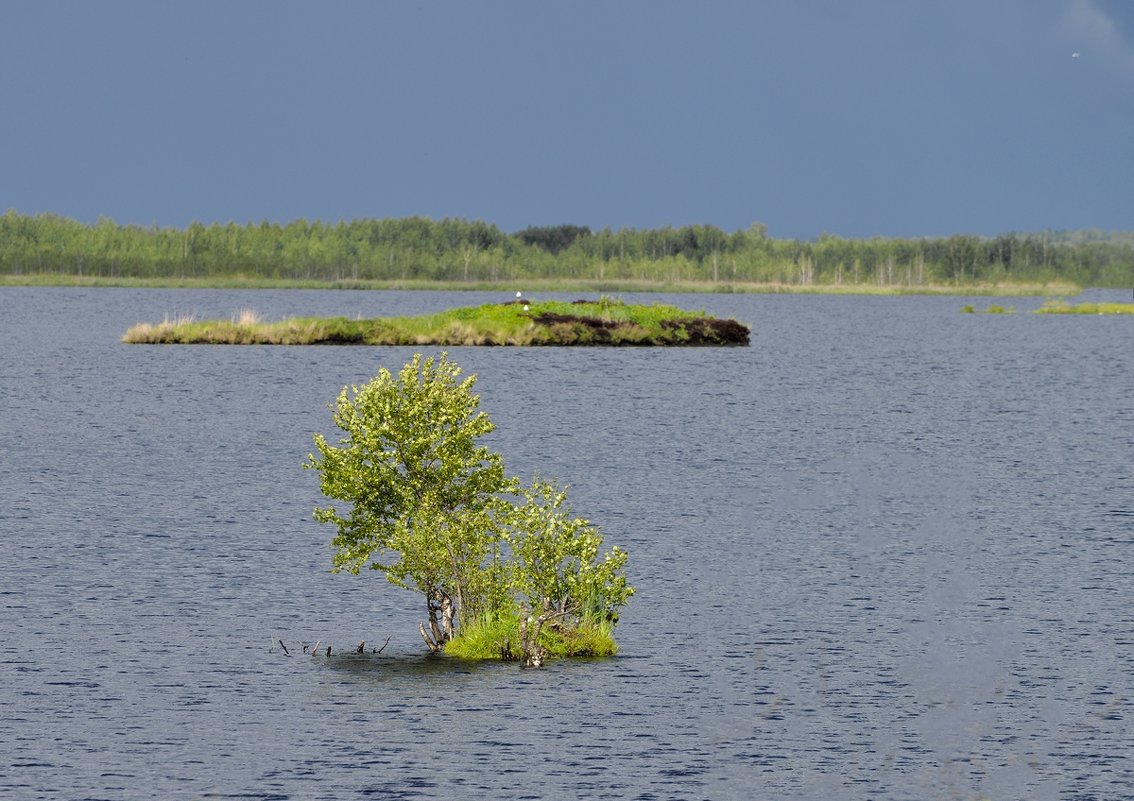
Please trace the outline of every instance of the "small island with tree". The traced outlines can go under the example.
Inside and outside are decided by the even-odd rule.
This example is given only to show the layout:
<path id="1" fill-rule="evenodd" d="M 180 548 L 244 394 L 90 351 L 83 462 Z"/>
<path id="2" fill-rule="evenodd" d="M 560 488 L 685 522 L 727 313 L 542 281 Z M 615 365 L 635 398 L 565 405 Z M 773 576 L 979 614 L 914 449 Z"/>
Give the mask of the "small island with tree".
<path id="1" fill-rule="evenodd" d="M 604 296 L 595 301 L 531 301 L 519 294 L 510 302 L 461 308 L 421 316 L 366 319 L 330 318 L 294 318 L 268 323 L 248 309 L 227 320 L 166 319 L 160 323 L 140 323 L 129 328 L 122 341 L 133 344 L 263 344 L 294 345 L 328 344 L 438 346 L 498 345 L 509 346 L 603 345 L 608 346 L 692 346 L 749 344 L 750 328 L 734 319 L 717 319 L 703 312 L 688 311 L 672 306 L 631 304 Z"/>
<path id="2" fill-rule="evenodd" d="M 528 666 L 540 666 L 550 656 L 605 656 L 617 650 L 612 635 L 620 611 L 634 592 L 624 573 L 628 553 L 616 546 L 603 553 L 601 532 L 587 520 L 571 516 L 564 489 L 537 478 L 527 485 L 506 473 L 502 457 L 477 442 L 495 428 L 473 392 L 475 376 L 461 377 L 461 369 L 442 352 L 439 359 L 416 356 L 395 375 L 384 368 L 368 384 L 343 388 L 332 408 L 334 424 L 345 433 L 336 445 L 317 433 L 305 466 L 318 472 L 324 496 L 349 505 L 316 508 L 315 519 L 335 525 L 333 570 L 358 573 L 365 568 L 383 572 L 390 583 L 419 593 L 428 622 L 419 623 L 419 633 L 431 652 L 476 659 L 523 660 Z"/>

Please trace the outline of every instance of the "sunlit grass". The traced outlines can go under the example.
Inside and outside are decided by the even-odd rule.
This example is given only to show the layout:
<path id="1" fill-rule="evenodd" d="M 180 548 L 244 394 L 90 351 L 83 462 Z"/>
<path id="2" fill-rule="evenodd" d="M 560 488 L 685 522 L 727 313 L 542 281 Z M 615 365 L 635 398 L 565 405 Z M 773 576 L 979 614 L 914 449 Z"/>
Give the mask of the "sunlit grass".
<path id="1" fill-rule="evenodd" d="M 445 645 L 445 653 L 450 656 L 467 659 L 498 660 L 507 655 L 511 658 L 520 658 L 521 650 L 518 618 L 511 615 L 496 617 L 487 617 L 470 621 L 461 627 L 456 637 Z M 541 630 L 540 643 L 551 657 L 590 657 L 615 655 L 618 649 L 613 637 L 613 625 L 606 621 L 596 621 L 585 618 L 576 625 L 565 627 L 547 624 Z"/>
<path id="2" fill-rule="evenodd" d="M 261 323 L 262 319 L 258 312 L 250 308 L 242 308 L 237 311 L 233 321 L 237 326 L 254 326 Z"/>
<path id="3" fill-rule="evenodd" d="M 455 637 L 445 644 L 445 653 L 451 656 L 468 659 L 500 659 L 506 655 L 515 658 L 519 656 L 521 650 L 518 620 L 513 616 L 486 617 L 469 621 L 462 625 Z"/>
<path id="4" fill-rule="evenodd" d="M 167 312 L 161 323 L 140 323 L 130 328 L 126 335 L 148 340 L 172 336 L 174 332 L 188 328 L 196 323 L 195 317 L 191 314 L 181 314 L 171 318 Z"/>

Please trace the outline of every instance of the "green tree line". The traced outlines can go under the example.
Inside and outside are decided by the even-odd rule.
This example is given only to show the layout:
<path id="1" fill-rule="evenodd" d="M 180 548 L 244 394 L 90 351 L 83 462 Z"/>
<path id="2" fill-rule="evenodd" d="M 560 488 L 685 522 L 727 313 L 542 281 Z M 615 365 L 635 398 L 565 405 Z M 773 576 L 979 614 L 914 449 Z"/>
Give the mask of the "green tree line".
<path id="1" fill-rule="evenodd" d="M 422 217 L 321 222 L 192 224 L 185 228 L 121 225 L 105 217 L 91 225 L 53 214 L 25 215 L 10 210 L 0 217 L 0 273 L 141 278 L 218 278 L 240 276 L 274 279 L 329 281 L 389 280 L 500 281 L 526 278 L 661 282 L 770 283 L 797 285 L 876 284 L 884 287 L 1011 282 L 1067 282 L 1082 286 L 1123 287 L 1134 285 L 1134 237 L 1086 232 L 1009 233 L 993 237 L 883 238 L 851 239 L 825 234 L 815 240 L 773 239 L 761 223 L 730 233 L 711 225 L 594 231 L 577 225 L 534 227 L 510 234 L 489 223 L 459 219 L 432 220 Z"/>

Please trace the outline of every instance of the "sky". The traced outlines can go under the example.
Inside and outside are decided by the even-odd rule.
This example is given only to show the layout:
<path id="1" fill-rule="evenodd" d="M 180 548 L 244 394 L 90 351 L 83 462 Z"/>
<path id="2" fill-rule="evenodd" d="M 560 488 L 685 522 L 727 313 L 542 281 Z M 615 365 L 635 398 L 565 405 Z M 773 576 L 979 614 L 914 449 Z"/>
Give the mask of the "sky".
<path id="1" fill-rule="evenodd" d="M 914 237 L 1075 229 L 1134 230 L 1134 3 L 1130 0 L 697 0 L 338 2 L 195 0 L 191 2 L 6 0 L 0 5 L 0 209 L 148 226 L 421 216 L 483 220 L 511 233 L 529 226 L 569 224 L 612 229 L 711 224 L 732 232 L 762 222 L 773 237 Z"/>

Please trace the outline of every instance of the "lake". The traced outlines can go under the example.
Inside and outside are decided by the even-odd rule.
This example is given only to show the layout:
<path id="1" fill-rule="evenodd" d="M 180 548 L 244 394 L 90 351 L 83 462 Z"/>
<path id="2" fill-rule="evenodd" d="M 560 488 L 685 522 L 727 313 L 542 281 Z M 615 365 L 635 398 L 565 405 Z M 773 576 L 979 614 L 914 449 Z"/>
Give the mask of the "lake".
<path id="1" fill-rule="evenodd" d="M 330 575 L 332 529 L 313 522 L 318 475 L 302 468 L 314 431 L 334 436 L 328 405 L 342 388 L 407 362 L 413 350 L 393 347 L 125 346 L 118 339 L 132 323 L 186 315 L 226 318 L 247 307 L 272 320 L 292 315 L 405 315 L 504 299 L 507 293 L 0 288 L 0 644 L 0 797 L 26 799 L 616 798 L 621 799 L 1120 799 L 1134 796 L 1134 331 L 1131 317 L 1033 316 L 1040 299 L 719 295 L 626 295 L 628 302 L 662 301 L 738 319 L 752 326 L 752 347 L 716 349 L 450 349 L 450 356 L 471 374 L 497 430 L 489 440 L 512 474 L 568 483 L 572 507 L 630 553 L 628 572 L 638 591 L 621 617 L 617 658 L 555 662 L 541 670 L 428 657 L 416 629 L 424 604 L 377 575 Z M 1016 315 L 961 315 L 994 302 L 1018 307 Z M 1084 300 L 1126 300 L 1127 293 L 1092 291 Z"/>

